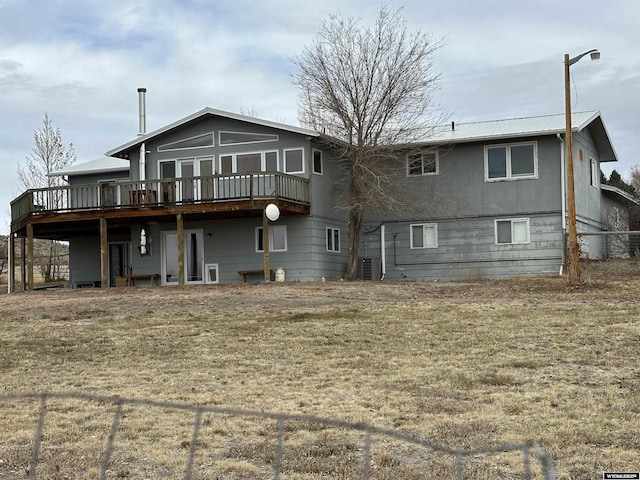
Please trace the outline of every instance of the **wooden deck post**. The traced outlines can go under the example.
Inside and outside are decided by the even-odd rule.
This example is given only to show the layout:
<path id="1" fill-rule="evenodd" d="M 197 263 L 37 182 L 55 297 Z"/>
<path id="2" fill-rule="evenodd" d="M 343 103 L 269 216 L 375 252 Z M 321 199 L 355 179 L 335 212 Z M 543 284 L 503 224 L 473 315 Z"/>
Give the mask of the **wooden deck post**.
<path id="1" fill-rule="evenodd" d="M 176 218 L 177 228 L 178 269 L 179 279 L 179 285 L 185 285 L 185 276 L 184 253 L 184 230 L 183 219 L 182 214 L 178 213 Z"/>
<path id="2" fill-rule="evenodd" d="M 269 220 L 266 214 L 266 209 L 263 209 L 263 252 L 264 274 L 264 282 L 270 282 L 271 277 L 270 262 L 270 250 L 269 246 L 270 240 L 269 224 Z"/>
<path id="3" fill-rule="evenodd" d="M 8 293 L 15 293 L 15 237 L 12 231 L 9 236 L 8 243 L 8 274 L 7 278 L 8 282 Z"/>
<path id="4" fill-rule="evenodd" d="M 33 270 L 33 249 L 34 245 L 33 232 L 33 225 L 29 222 L 26 227 L 27 234 L 26 245 L 26 260 L 27 264 L 26 265 L 27 275 L 26 288 L 29 290 L 33 290 L 34 279 Z"/>
<path id="5" fill-rule="evenodd" d="M 26 289 L 26 237 L 20 237 L 21 251 L 20 274 L 21 290 L 23 293 Z"/>
<path id="6" fill-rule="evenodd" d="M 109 263 L 108 252 L 108 247 L 107 222 L 105 218 L 100 218 L 100 244 L 101 266 L 101 288 L 109 288 L 109 274 L 108 267 Z"/>

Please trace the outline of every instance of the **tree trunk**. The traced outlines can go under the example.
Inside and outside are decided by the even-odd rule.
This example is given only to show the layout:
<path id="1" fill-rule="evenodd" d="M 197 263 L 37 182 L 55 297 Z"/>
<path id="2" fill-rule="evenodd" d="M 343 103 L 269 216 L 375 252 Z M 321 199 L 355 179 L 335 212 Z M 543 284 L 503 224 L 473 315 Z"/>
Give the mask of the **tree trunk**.
<path id="1" fill-rule="evenodd" d="M 360 205 L 356 204 L 350 208 L 349 220 L 348 245 L 348 250 L 347 267 L 345 275 L 345 280 L 352 280 L 356 279 L 358 271 L 358 262 L 361 230 L 363 218 L 363 213 Z"/>

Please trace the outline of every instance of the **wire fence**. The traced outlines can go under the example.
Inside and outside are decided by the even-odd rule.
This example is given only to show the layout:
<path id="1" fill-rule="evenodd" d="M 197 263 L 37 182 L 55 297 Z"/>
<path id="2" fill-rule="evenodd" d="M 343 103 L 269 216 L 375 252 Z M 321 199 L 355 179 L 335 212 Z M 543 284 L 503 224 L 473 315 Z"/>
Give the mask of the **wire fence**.
<path id="1" fill-rule="evenodd" d="M 499 445 L 485 448 L 463 449 L 448 448 L 430 441 L 389 429 L 380 428 L 369 425 L 307 415 L 286 414 L 151 400 L 72 393 L 44 393 L 0 395 L 0 408 L 9 408 L 31 403 L 37 418 L 32 440 L 28 446 L 30 450 L 28 464 L 16 465 L 8 460 L 3 460 L 0 448 L 0 478 L 15 478 L 3 476 L 3 470 L 21 468 L 30 479 L 45 478 L 84 478 L 61 475 L 61 463 L 63 445 L 45 445 L 52 442 L 50 435 L 46 435 L 48 412 L 51 403 L 81 401 L 103 410 L 112 411 L 108 433 L 102 440 L 103 448 L 93 469 L 93 478 L 180 478 L 187 480 L 199 478 L 271 478 L 275 480 L 295 478 L 293 465 L 302 462 L 323 462 L 322 458 L 314 457 L 310 449 L 300 454 L 298 445 L 289 447 L 297 430 L 305 430 L 312 435 L 324 436 L 324 442 L 330 444 L 327 455 L 335 465 L 335 456 L 347 456 L 351 466 L 331 469 L 318 464 L 305 472 L 314 474 L 303 478 L 360 478 L 365 480 L 389 478 L 478 478 L 477 467 L 489 457 L 504 454 L 514 454 L 520 457 L 518 471 L 512 471 L 508 477 L 527 479 L 541 478 L 548 480 L 555 478 L 551 460 L 535 442 Z M 127 417 L 125 409 L 141 407 L 145 410 L 160 409 L 165 416 L 170 411 L 178 411 L 191 417 L 190 440 L 181 442 L 182 449 L 188 449 L 182 473 L 165 472 L 156 476 L 142 472 L 138 477 L 131 469 L 118 471 L 114 454 L 123 442 L 130 448 L 130 440 L 141 441 L 122 431 L 122 420 Z M 198 465 L 197 458 L 211 466 L 212 459 L 205 460 L 199 451 L 212 443 L 210 435 L 224 435 L 220 428 L 204 434 L 203 429 L 210 419 L 204 417 L 211 415 L 231 418 L 240 417 L 266 423 L 262 433 L 271 452 L 263 457 L 269 473 L 255 471 L 245 468 L 245 475 L 236 476 L 218 475 L 214 477 L 204 471 L 204 465 Z M 404 463 L 413 463 L 413 476 L 400 468 L 400 462 L 385 453 L 399 445 L 405 449 Z M 327 429 L 357 436 L 361 444 L 346 446 L 335 436 L 326 435 Z M 54 467 L 43 465 L 45 452 L 55 448 L 57 453 Z M 442 470 L 443 476 L 436 474 L 432 462 L 446 462 L 450 468 Z M 0 440 L 10 430 L 0 422 Z M 481 478 L 495 478 L 484 473 Z M 66 413 L 74 409 L 66 405 Z M 255 451 L 250 457 L 256 461 Z M 314 441 L 315 446 L 322 442 Z"/>

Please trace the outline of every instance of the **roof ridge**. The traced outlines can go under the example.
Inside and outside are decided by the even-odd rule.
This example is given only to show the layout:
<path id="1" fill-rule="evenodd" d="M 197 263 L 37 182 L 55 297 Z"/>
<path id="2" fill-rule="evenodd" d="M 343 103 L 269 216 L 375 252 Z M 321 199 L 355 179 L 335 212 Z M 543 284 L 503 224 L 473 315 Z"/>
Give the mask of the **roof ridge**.
<path id="1" fill-rule="evenodd" d="M 456 122 L 456 126 L 463 125 L 468 125 L 488 123 L 493 123 L 515 121 L 521 120 L 536 119 L 554 117 L 561 117 L 565 115 L 565 113 L 557 113 L 555 114 L 546 114 L 527 116 L 515 117 L 498 119 L 488 120 L 482 120 L 470 122 Z M 586 111 L 572 112 L 572 115 L 587 114 L 593 114 L 597 113 L 597 110 L 584 110 Z"/>

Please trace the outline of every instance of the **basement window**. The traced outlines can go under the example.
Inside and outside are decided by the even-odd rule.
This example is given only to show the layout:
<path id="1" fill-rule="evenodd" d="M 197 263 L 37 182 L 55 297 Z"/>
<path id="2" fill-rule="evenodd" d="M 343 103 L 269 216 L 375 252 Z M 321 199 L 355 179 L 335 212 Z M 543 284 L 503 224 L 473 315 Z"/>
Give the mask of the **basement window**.
<path id="1" fill-rule="evenodd" d="M 495 220 L 495 238 L 496 244 L 526 244 L 530 243 L 530 236 L 529 221 L 528 217 L 523 219 Z"/>

